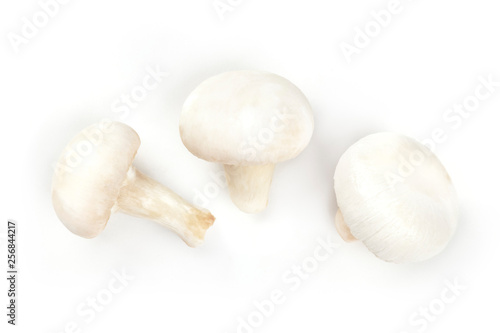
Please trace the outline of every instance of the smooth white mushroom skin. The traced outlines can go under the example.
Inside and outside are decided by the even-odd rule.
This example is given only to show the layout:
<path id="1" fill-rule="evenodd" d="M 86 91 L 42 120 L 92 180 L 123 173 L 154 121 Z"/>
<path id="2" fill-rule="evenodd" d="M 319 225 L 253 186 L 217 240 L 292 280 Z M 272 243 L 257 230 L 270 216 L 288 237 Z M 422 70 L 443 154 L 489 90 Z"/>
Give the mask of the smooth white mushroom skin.
<path id="1" fill-rule="evenodd" d="M 79 133 L 67 144 L 59 158 L 58 167 L 53 174 L 52 185 L 52 201 L 57 216 L 70 231 L 84 238 L 92 238 L 100 234 L 107 224 L 126 175 L 141 143 L 138 134 L 130 127 L 120 122 L 109 122 L 104 127 L 102 123 L 94 124 L 84 129 Z"/>
<path id="2" fill-rule="evenodd" d="M 61 155 L 53 176 L 52 189 L 52 201 L 57 216 L 70 231 L 79 236 L 86 238 L 96 237 L 105 227 L 111 214 L 119 210 L 128 214 L 151 219 L 174 231 L 191 247 L 202 244 L 206 230 L 214 223 L 214 218 L 209 212 L 194 207 L 169 189 L 139 172 L 132 166 L 132 162 L 140 145 L 140 139 L 136 132 L 127 125 L 117 122 L 110 122 L 105 124 L 95 124 L 86 128 L 73 138 Z M 84 152 L 81 147 L 88 147 Z"/>
<path id="3" fill-rule="evenodd" d="M 411 138 L 393 133 L 377 133 L 363 138 L 350 147 L 341 157 L 334 176 L 335 188 L 339 210 L 336 219 L 336 225 L 341 236 L 348 239 L 354 238 L 363 242 L 368 249 L 378 257 L 386 261 L 398 263 L 419 262 L 435 256 L 445 248 L 455 231 L 458 219 L 458 199 L 448 174 L 436 156 L 426 147 Z"/>
<path id="4" fill-rule="evenodd" d="M 349 228 L 345 223 L 343 216 L 340 209 L 338 209 L 335 218 L 335 226 L 337 230 L 337 231 L 343 240 L 347 242 L 352 242 L 357 240 L 351 233 Z"/>
<path id="5" fill-rule="evenodd" d="M 116 208 L 121 211 L 129 215 L 150 219 L 172 230 L 180 236 L 188 246 L 195 247 L 202 244 L 204 239 L 205 234 L 208 228 L 213 225 L 215 219 L 210 212 L 196 208 L 182 198 L 166 187 L 152 179 L 146 176 L 131 166 L 127 174 L 127 177 L 117 199 Z"/>
<path id="6" fill-rule="evenodd" d="M 228 184 L 230 195 L 232 200 L 237 207 L 244 212 L 249 213 L 256 213 L 265 209 L 268 203 L 269 192 L 272 180 L 274 169 L 274 164 L 268 164 L 266 165 L 244 166 L 224 165 L 226 177 Z"/>
<path id="7" fill-rule="evenodd" d="M 273 165 L 298 156 L 308 144 L 313 133 L 314 121 L 311 107 L 305 95 L 290 81 L 275 74 L 257 71 L 242 70 L 223 73 L 212 77 L 206 80 L 193 90 L 184 103 L 179 124 L 181 139 L 188 150 L 194 155 L 205 160 L 225 165 L 226 175 L 232 174 L 231 179 L 227 179 L 232 200 L 241 210 L 251 213 L 259 212 L 267 207 L 269 188 L 272 178 Z"/>

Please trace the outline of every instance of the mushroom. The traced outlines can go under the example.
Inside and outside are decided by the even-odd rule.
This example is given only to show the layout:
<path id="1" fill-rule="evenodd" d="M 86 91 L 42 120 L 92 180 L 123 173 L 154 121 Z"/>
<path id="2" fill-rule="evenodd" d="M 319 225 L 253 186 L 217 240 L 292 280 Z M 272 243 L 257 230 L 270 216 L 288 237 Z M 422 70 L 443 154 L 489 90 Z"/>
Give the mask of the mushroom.
<path id="1" fill-rule="evenodd" d="M 353 144 L 341 157 L 334 175 L 334 186 L 339 208 L 335 220 L 336 227 L 341 237 L 346 241 L 361 240 L 368 249 L 381 259 L 389 262 L 402 263 L 423 261 L 436 255 L 444 249 L 454 233 L 458 218 L 458 199 L 453 185 L 447 172 L 434 153 L 414 139 L 399 134 L 385 132 L 370 135 Z"/>
<path id="2" fill-rule="evenodd" d="M 140 138 L 132 128 L 120 122 L 103 122 L 88 127 L 74 137 L 64 150 L 59 159 L 58 167 L 54 173 L 52 187 L 52 201 L 57 216 L 70 231 L 83 238 L 94 238 L 104 229 L 111 214 L 118 211 L 135 216 L 150 219 L 174 231 L 191 247 L 199 246 L 203 241 L 206 230 L 214 223 L 214 217 L 208 212 L 194 207 L 169 189 L 138 171 L 132 164 L 140 143 Z"/>
<path id="3" fill-rule="evenodd" d="M 180 121 L 180 133 L 183 143 L 192 154 L 207 161 L 223 164 L 231 198 L 235 205 L 244 212 L 251 213 L 259 212 L 266 208 L 275 164 L 296 157 L 309 143 L 314 127 L 313 115 L 309 102 L 301 91 L 287 79 L 271 73 L 245 70 L 222 73 L 206 80 L 193 90 L 183 105 Z"/>

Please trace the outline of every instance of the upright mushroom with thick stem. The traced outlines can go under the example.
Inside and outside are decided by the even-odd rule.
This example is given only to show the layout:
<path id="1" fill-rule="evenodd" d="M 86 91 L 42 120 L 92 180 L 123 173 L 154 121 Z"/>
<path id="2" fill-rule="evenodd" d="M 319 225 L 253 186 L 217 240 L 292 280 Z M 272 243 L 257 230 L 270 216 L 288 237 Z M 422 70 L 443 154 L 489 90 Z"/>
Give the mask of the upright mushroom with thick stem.
<path id="1" fill-rule="evenodd" d="M 448 174 L 434 153 L 412 138 L 393 133 L 376 133 L 363 138 L 350 147 L 341 157 L 335 172 L 334 184 L 338 207 L 335 224 L 339 233 L 344 240 L 349 241 L 358 239 L 364 243 L 366 247 L 378 257 L 386 261 L 403 263 L 423 261 L 436 255 L 445 248 L 455 231 L 458 219 L 458 202 L 456 192 Z"/>
<path id="2" fill-rule="evenodd" d="M 66 147 L 59 160 L 59 166 L 54 174 L 52 188 L 52 198 L 55 211 L 59 218 L 68 229 L 81 237 L 92 238 L 96 236 L 104 229 L 111 214 L 118 211 L 131 215 L 150 219 L 174 231 L 191 247 L 199 246 L 203 241 L 206 230 L 212 225 L 215 219 L 208 211 L 196 208 L 169 189 L 136 170 L 132 163 L 140 144 L 139 136 L 133 129 L 123 123 L 113 122 L 101 130 L 99 124 L 95 124 L 80 132 Z M 87 147 L 92 147 L 78 163 L 66 163 L 74 152 L 73 148 L 82 143 L 88 143 Z M 86 133 L 99 133 L 99 141 L 90 146 Z"/>
<path id="3" fill-rule="evenodd" d="M 232 200 L 241 210 L 250 213 L 260 212 L 267 206 L 270 187 L 274 170 L 276 164 L 295 157 L 308 145 L 314 128 L 313 114 L 309 103 L 303 93 L 289 81 L 275 74 L 256 71 L 235 71 L 220 74 L 210 78 L 200 84 L 189 96 L 184 104 L 180 119 L 180 132 L 183 143 L 193 155 L 205 160 L 223 164 Z"/>

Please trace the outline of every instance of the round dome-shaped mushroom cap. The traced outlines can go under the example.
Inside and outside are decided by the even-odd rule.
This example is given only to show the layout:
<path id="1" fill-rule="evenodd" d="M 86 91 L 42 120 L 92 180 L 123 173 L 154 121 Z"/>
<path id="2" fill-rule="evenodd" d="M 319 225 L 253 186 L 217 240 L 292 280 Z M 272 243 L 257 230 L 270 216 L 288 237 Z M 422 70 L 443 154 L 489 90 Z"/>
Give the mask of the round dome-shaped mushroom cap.
<path id="1" fill-rule="evenodd" d="M 340 159 L 334 177 L 337 202 L 345 223 L 354 237 L 363 242 L 370 251 L 383 260 L 398 263 L 423 261 L 442 251 L 451 238 L 456 228 L 458 217 L 458 202 L 456 193 L 447 172 L 436 156 L 428 148 L 411 138 L 393 133 L 377 133 L 363 138 L 350 147 Z"/>
<path id="2" fill-rule="evenodd" d="M 234 71 L 220 74 L 210 78 L 200 84 L 189 96 L 184 104 L 180 119 L 180 132 L 183 143 L 191 153 L 205 160 L 225 164 L 246 165 L 273 164 L 296 157 L 308 144 L 312 135 L 314 124 L 312 111 L 309 103 L 303 93 L 291 82 L 275 74 L 256 71 Z"/>
<path id="3" fill-rule="evenodd" d="M 65 148 L 59 159 L 52 183 L 52 198 L 55 211 L 58 217 L 69 230 L 78 235 L 87 238 L 95 237 L 103 230 L 110 216 L 130 166 L 140 145 L 140 138 L 133 129 L 123 123 L 115 122 L 102 122 L 88 127 L 75 136 Z"/>

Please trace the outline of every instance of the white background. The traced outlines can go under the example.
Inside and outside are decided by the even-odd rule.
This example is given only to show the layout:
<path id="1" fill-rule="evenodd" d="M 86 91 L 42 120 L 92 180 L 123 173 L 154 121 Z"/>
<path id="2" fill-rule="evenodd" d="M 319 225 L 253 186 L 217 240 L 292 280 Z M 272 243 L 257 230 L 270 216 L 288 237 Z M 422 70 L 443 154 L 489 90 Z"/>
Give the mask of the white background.
<path id="1" fill-rule="evenodd" d="M 67 323 L 75 321 L 82 332 L 237 332 L 239 317 L 246 319 L 255 311 L 254 301 L 266 300 L 275 288 L 284 291 L 286 299 L 254 332 L 418 332 L 421 327 L 408 322 L 420 307 L 437 306 L 447 280 L 456 280 L 467 288 L 426 325 L 424 332 L 498 332 L 500 227 L 498 222 L 500 87 L 455 129 L 442 119 L 446 110 L 474 93 L 481 75 L 500 81 L 499 5 L 493 0 L 455 1 L 401 0 L 402 11 L 348 63 L 340 48 L 341 42 L 352 43 L 358 28 L 373 20 L 369 12 L 386 8 L 389 1 L 328 1 L 243 0 L 221 20 L 211 1 L 108 0 L 69 1 L 37 34 L 15 52 L 7 33 L 21 34 L 24 17 L 30 18 L 41 9 L 36 0 L 3 1 L 0 7 L 0 55 L 2 171 L 1 186 L 1 233 L 9 218 L 19 222 L 19 266 L 18 327 L 6 325 L 6 280 L 1 282 L 1 332 L 64 332 Z M 224 187 L 207 205 L 217 218 L 202 247 L 190 249 L 173 233 L 149 221 L 115 214 L 100 237 L 87 241 L 72 234 L 58 220 L 52 208 L 50 190 L 53 165 L 66 143 L 81 129 L 104 118 L 124 121 L 136 130 L 143 141 L 134 165 L 190 201 L 212 181 L 210 175 L 222 168 L 193 157 L 182 144 L 177 129 L 182 102 L 196 85 L 209 76 L 233 69 L 260 69 L 283 75 L 302 89 L 314 109 L 316 126 L 310 145 L 299 157 L 276 167 L 268 209 L 258 215 L 246 215 L 233 206 Z M 336 233 L 333 222 L 336 206 L 332 179 L 337 161 L 347 147 L 365 135 L 384 130 L 400 132 L 421 140 L 430 138 L 435 127 L 444 129 L 447 139 L 435 149 L 455 183 L 462 204 L 459 228 L 445 252 L 421 264 L 394 265 L 375 258 L 361 243 L 345 244 Z M 123 120 L 112 109 L 113 102 L 141 83 L 149 65 L 171 73 Z M 282 279 L 289 269 L 313 255 L 319 239 L 329 238 L 340 245 L 295 291 Z M 115 272 L 124 270 L 135 278 L 88 323 L 76 311 L 80 305 L 105 290 Z M 5 238 L 1 244 L 2 272 L 6 263 Z"/>

